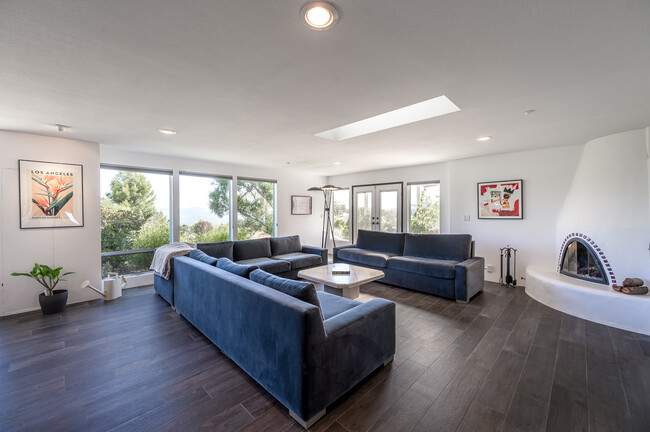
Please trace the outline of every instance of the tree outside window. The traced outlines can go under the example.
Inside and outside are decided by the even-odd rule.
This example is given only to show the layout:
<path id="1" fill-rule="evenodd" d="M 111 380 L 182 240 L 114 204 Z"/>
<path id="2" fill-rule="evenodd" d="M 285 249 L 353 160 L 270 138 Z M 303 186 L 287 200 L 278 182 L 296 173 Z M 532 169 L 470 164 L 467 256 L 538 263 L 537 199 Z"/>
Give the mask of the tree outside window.
<path id="1" fill-rule="evenodd" d="M 335 240 L 349 240 L 350 236 L 349 229 L 349 219 L 350 207 L 349 198 L 350 200 L 349 190 L 345 189 L 341 189 L 333 192 L 332 203 L 332 220 Z"/>
<path id="2" fill-rule="evenodd" d="M 108 169 L 101 169 L 101 232 L 102 252 L 119 252 L 155 248 L 170 242 L 169 204 L 170 174 L 146 173 Z M 128 273 L 147 271 L 153 256 L 152 252 L 125 255 L 102 257 L 102 274 L 105 275 L 109 272 Z"/>
<path id="3" fill-rule="evenodd" d="M 275 203 L 275 183 L 255 180 L 237 180 L 237 239 L 241 240 L 268 237 L 274 236 L 275 217 L 274 213 Z M 215 188 L 210 195 L 210 209 L 220 217 L 229 212 L 229 180 L 215 180 Z"/>
<path id="4" fill-rule="evenodd" d="M 439 183 L 432 183 L 430 184 L 425 184 L 409 185 L 410 209 L 410 223 L 409 232 L 417 234 L 435 234 L 440 233 L 440 187 Z"/>

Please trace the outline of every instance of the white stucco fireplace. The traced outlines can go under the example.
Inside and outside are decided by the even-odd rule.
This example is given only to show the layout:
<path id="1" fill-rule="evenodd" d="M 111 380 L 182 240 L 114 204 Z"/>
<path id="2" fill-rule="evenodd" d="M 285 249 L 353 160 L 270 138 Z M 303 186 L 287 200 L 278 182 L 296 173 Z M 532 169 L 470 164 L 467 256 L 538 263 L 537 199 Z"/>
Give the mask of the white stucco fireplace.
<path id="1" fill-rule="evenodd" d="M 533 298 L 557 310 L 592 321 L 650 335 L 650 295 L 627 295 L 613 290 L 611 286 L 620 283 L 627 277 L 638 277 L 650 284 L 650 175 L 650 128 L 611 135 L 591 141 L 585 145 L 572 182 L 567 191 L 556 225 L 558 262 L 556 268 L 529 266 L 526 270 L 526 292 Z"/>

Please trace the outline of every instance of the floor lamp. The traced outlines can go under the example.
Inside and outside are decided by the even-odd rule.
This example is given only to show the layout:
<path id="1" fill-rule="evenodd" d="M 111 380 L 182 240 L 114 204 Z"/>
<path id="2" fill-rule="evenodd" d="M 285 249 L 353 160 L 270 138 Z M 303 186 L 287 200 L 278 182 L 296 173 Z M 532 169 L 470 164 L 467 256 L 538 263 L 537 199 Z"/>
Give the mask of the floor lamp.
<path id="1" fill-rule="evenodd" d="M 333 191 L 339 190 L 341 188 L 331 185 L 327 185 L 320 187 L 312 187 L 307 190 L 311 192 L 316 191 L 322 191 L 324 196 L 324 208 L 322 232 L 322 237 L 321 248 L 327 248 L 327 244 L 330 234 L 333 242 L 334 247 L 336 247 L 332 222 L 331 219 L 331 207 Z"/>

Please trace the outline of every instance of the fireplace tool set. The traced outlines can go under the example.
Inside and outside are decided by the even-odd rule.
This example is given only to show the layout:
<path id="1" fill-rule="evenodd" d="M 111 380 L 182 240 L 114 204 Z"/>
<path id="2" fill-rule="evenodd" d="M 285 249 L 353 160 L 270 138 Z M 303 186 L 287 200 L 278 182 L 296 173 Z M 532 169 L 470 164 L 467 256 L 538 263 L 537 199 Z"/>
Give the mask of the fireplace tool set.
<path id="1" fill-rule="evenodd" d="M 499 283 L 506 286 L 511 287 L 515 287 L 517 283 L 516 274 L 516 254 L 517 250 L 508 245 L 505 247 L 500 249 L 500 274 Z"/>

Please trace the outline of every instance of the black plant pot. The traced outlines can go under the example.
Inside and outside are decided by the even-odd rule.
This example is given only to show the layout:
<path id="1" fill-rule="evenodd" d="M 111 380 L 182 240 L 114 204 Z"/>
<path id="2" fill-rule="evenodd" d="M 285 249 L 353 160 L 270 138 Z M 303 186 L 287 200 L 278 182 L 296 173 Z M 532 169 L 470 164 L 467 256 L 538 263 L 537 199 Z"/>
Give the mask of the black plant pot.
<path id="1" fill-rule="evenodd" d="M 68 290 L 54 290 L 52 296 L 46 296 L 43 292 L 39 296 L 39 301 L 42 313 L 46 315 L 51 314 L 55 314 L 64 311 L 67 302 L 68 296 Z"/>

